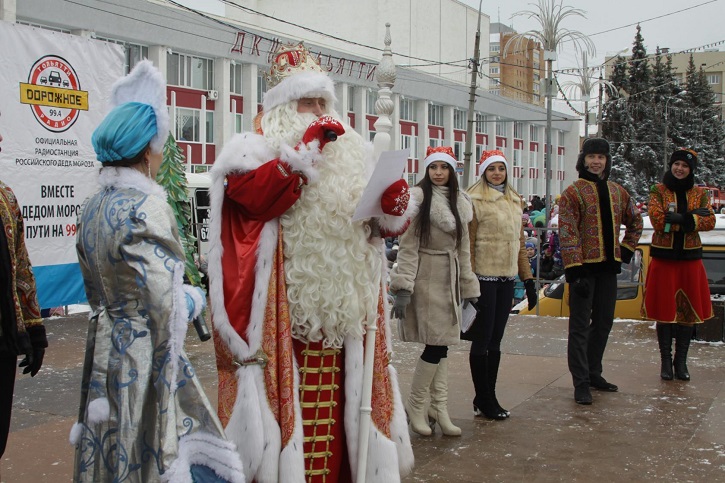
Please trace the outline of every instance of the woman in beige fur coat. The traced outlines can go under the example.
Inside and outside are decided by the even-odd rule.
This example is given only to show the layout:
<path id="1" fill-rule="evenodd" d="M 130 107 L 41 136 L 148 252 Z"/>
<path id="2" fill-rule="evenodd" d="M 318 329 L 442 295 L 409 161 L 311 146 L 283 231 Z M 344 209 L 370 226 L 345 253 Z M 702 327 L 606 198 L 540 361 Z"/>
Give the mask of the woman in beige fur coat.
<path id="1" fill-rule="evenodd" d="M 450 421 L 447 409 L 447 346 L 460 342 L 461 302 L 474 303 L 479 295 L 478 283 L 471 267 L 468 239 L 468 223 L 472 220 L 473 212 L 468 196 L 460 191 L 455 173 L 456 162 L 451 147 L 429 148 L 424 162 L 425 176 L 411 191 L 411 199 L 419 203 L 417 215 L 401 238 L 396 267 L 391 275 L 391 290 L 396 294 L 393 315 L 398 318 L 401 340 L 424 343 L 425 348 L 417 364 L 407 407 L 411 430 L 426 437 L 433 432 L 425 416 L 426 399 L 430 395 L 431 401 L 428 416 L 439 424 L 444 435 L 459 436 L 462 431 Z"/>
<path id="2" fill-rule="evenodd" d="M 468 190 L 474 209 L 474 216 L 469 228 L 471 258 L 474 271 L 478 277 L 481 295 L 477 304 L 478 313 L 471 327 L 461 337 L 472 342 L 469 360 L 475 392 L 473 407 L 475 415 L 497 420 L 507 419 L 510 413 L 501 407 L 496 398 L 495 389 L 501 356 L 500 345 L 512 305 L 514 280 L 517 273 L 524 284 L 530 310 L 536 305 L 537 299 L 532 272 L 525 248 L 525 239 L 522 224 L 522 202 L 518 193 L 509 185 L 507 175 L 508 165 L 502 151 L 484 151 L 479 169 L 480 179 Z"/>

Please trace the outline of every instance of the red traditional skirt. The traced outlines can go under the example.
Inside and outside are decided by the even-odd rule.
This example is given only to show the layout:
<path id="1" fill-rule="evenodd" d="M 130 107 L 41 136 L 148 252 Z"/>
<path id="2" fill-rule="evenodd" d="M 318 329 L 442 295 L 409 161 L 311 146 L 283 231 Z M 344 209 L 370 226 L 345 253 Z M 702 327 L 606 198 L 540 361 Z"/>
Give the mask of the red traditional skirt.
<path id="1" fill-rule="evenodd" d="M 691 324 L 700 323 L 714 316 L 712 306 L 707 276 L 702 260 L 670 260 L 655 258 L 651 258 L 645 286 L 642 314 L 645 318 L 662 322 Z"/>
<path id="2" fill-rule="evenodd" d="M 323 349 L 322 342 L 314 343 L 305 343 L 295 339 L 293 345 L 300 372 L 300 402 L 302 409 L 302 416 L 304 440 L 305 476 L 308 483 L 316 482 L 323 483 L 351 482 L 351 478 L 343 418 L 344 412 L 344 352 L 340 349 Z"/>

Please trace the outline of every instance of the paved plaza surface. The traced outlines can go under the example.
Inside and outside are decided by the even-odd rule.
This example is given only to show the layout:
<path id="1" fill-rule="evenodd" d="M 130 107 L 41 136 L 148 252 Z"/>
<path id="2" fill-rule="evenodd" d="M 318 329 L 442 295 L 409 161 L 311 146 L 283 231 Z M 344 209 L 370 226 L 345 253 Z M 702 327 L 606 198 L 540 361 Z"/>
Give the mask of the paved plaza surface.
<path id="1" fill-rule="evenodd" d="M 473 390 L 468 367 L 468 342 L 449 349 L 450 390 L 449 409 L 453 422 L 463 429 L 462 437 L 443 437 L 439 430 L 431 437 L 411 436 L 417 465 L 404 482 L 617 482 L 622 481 L 725 482 L 725 344 L 693 341 L 688 364 L 692 378 L 689 382 L 659 380 L 659 356 L 653 324 L 640 321 L 616 321 L 605 356 L 604 376 L 620 388 L 616 394 L 593 391 L 594 403 L 590 407 L 575 404 L 566 359 L 567 318 L 512 316 L 505 334 L 498 393 L 501 404 L 512 412 L 509 421 L 490 421 L 472 416 Z M 87 313 L 46 319 L 49 344 L 43 367 L 35 379 L 18 374 L 9 446 L 0 463 L 0 481 L 10 483 L 71 482 L 74 450 L 68 441 L 69 431 L 77 416 Z M 185 346 L 212 403 L 216 404 L 216 375 L 212 341 L 201 343 L 190 326 Z M 402 394 L 406 398 L 421 345 L 401 342 L 395 336 L 393 362 L 398 371 Z"/>

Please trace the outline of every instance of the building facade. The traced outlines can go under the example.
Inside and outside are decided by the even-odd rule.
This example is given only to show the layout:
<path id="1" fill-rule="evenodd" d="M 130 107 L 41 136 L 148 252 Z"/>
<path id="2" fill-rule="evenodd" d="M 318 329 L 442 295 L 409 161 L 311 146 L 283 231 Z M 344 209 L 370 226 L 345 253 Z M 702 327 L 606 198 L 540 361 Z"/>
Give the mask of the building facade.
<path id="1" fill-rule="evenodd" d="M 90 0 L 84 3 L 63 3 L 60 9 L 47 0 L 0 1 L 0 21 L 19 23 L 121 45 L 125 50 L 127 72 L 142 58 L 149 58 L 166 76 L 172 132 L 190 160 L 193 172 L 208 171 L 220 149 L 236 133 L 253 129 L 253 119 L 260 110 L 271 56 L 280 43 L 303 40 L 336 83 L 338 102 L 335 109 L 364 137 L 371 140 L 375 133 L 376 69 L 381 57 L 386 22 L 392 22 L 393 51 L 398 76 L 393 91 L 394 109 L 392 138 L 396 149 L 411 149 L 407 175 L 411 184 L 420 180 L 426 146 L 453 145 L 460 163 L 463 159 L 467 124 L 470 74 L 467 59 L 472 56 L 478 12 L 455 0 L 426 0 L 403 2 L 372 1 L 340 6 L 334 21 L 308 5 L 303 13 L 293 0 L 251 1 L 241 7 L 219 2 L 202 10 L 189 7 L 176 7 L 164 2 L 141 0 Z M 510 161 L 514 187 L 524 196 L 545 194 L 544 148 L 546 113 L 542 107 L 491 94 L 485 79 L 477 92 L 474 155 L 477 160 L 484 149 L 501 149 Z M 579 144 L 578 119 L 563 113 L 553 112 L 551 195 L 558 193 L 576 178 L 575 163 Z M 481 20 L 483 53 L 488 50 L 488 16 Z M 280 22 L 278 18 L 295 18 L 295 24 Z M 431 16 L 431 12 L 439 10 L 447 15 Z"/>
<path id="2" fill-rule="evenodd" d="M 541 80 L 545 75 L 543 57 L 543 49 L 540 43 L 529 39 L 523 39 L 517 49 L 509 44 L 517 34 L 515 30 L 500 23 L 492 23 L 490 27 L 489 58 L 489 71 L 490 77 L 489 92 L 498 95 L 522 102 L 544 107 L 545 99 L 541 92 Z"/>

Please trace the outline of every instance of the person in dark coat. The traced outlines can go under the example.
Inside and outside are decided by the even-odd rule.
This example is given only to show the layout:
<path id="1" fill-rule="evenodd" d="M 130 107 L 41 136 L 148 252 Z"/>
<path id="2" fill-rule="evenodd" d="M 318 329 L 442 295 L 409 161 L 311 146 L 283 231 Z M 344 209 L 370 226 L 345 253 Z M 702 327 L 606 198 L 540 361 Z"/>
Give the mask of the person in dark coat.
<path id="1" fill-rule="evenodd" d="M 24 368 L 22 373 L 34 377 L 42 366 L 47 340 L 36 295 L 36 285 L 24 238 L 24 224 L 20 208 L 12 190 L 0 180 L 0 217 L 3 227 L 0 231 L 0 400 L 0 458 L 4 454 L 9 433 L 16 371 L 17 358 L 21 355 L 25 356 L 19 365 Z"/>

